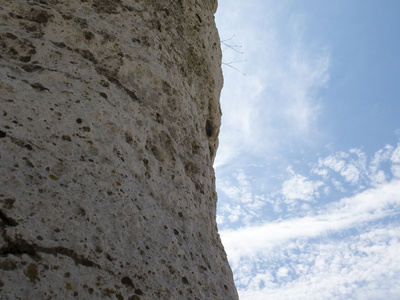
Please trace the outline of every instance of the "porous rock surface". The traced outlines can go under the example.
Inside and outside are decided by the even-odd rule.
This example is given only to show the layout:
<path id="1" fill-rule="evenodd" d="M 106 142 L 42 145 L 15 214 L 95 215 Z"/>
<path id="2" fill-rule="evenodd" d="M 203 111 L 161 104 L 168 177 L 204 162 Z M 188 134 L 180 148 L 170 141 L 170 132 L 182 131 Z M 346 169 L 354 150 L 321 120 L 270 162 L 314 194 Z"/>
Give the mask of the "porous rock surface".
<path id="1" fill-rule="evenodd" d="M 216 227 L 216 199 L 214 172 L 212 166 L 217 147 L 220 122 L 219 96 L 222 84 L 220 43 L 213 16 L 217 5 L 216 0 L 0 0 L 0 299 L 238 299 L 232 276 Z"/>

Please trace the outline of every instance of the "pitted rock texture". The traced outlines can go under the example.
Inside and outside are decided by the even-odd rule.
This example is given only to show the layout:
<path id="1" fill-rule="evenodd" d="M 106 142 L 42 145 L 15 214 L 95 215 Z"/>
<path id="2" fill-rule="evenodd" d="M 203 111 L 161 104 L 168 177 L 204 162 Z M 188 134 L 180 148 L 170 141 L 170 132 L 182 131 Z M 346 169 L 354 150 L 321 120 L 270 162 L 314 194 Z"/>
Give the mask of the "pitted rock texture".
<path id="1" fill-rule="evenodd" d="M 220 42 L 213 18 L 216 8 L 216 0 L 179 0 L 173 1 L 135 0 L 0 0 L 0 299 L 237 299 L 237 294 L 224 250 L 217 232 L 215 179 L 212 165 L 217 147 L 220 118 L 219 96 L 222 85 Z"/>

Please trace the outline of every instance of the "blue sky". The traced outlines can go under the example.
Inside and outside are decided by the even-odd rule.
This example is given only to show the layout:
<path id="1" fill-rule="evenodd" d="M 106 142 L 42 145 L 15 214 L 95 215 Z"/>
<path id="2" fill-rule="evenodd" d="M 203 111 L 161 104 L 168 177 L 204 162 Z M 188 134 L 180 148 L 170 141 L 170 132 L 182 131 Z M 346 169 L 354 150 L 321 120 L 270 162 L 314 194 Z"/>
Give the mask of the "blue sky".
<path id="1" fill-rule="evenodd" d="M 223 114 L 219 148 L 215 164 L 219 202 L 217 216 L 220 234 L 232 268 L 241 300 L 272 299 L 400 299 L 400 123 L 400 1 L 337 0 L 333 1 L 289 0 L 254 0 L 248 1 L 220 0 L 216 20 L 222 41 L 224 84 L 221 100 Z M 237 49 L 241 54 L 224 45 L 242 46 Z"/>

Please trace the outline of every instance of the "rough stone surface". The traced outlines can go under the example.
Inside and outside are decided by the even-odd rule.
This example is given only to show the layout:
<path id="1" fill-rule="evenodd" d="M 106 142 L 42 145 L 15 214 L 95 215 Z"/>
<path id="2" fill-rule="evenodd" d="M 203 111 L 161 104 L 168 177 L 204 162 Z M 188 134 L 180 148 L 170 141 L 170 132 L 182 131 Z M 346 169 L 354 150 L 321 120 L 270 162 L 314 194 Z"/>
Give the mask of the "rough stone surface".
<path id="1" fill-rule="evenodd" d="M 0 299 L 238 299 L 232 276 L 216 227 L 216 200 L 214 172 L 212 166 L 217 146 L 220 121 L 219 95 L 222 84 L 220 43 L 213 16 L 216 9 L 216 0 L 179 0 L 173 1 L 137 0 L 0 0 Z"/>

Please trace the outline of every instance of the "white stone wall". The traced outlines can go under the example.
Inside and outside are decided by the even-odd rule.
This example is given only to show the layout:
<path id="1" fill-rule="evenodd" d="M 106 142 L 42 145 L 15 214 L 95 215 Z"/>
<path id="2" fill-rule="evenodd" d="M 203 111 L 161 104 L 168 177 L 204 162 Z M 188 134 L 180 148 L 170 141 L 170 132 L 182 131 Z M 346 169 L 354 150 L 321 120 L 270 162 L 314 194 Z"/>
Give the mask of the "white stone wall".
<path id="1" fill-rule="evenodd" d="M 217 231 L 215 179 L 212 165 L 218 144 L 220 117 L 219 97 L 222 84 L 220 43 L 213 16 L 216 9 L 216 0 L 179 0 L 173 1 L 135 0 L 0 0 L 0 288 L 0 299 L 238 299 L 231 272 Z"/>

